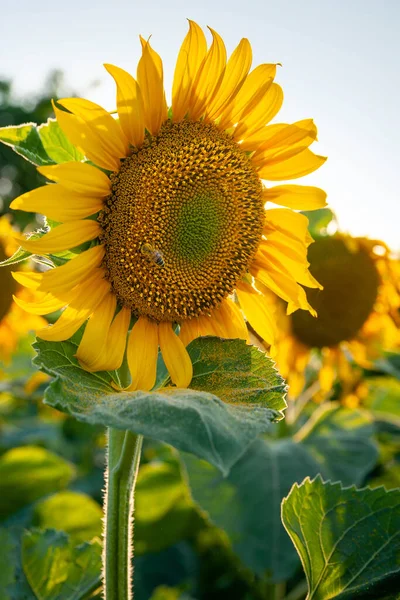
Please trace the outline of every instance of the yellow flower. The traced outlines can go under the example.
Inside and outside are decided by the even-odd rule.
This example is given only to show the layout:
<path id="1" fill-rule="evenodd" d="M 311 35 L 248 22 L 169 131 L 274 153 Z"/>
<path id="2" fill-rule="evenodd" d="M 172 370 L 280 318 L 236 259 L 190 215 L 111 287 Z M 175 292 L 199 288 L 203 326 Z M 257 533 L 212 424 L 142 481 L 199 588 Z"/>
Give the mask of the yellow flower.
<path id="1" fill-rule="evenodd" d="M 276 346 L 276 358 L 281 374 L 288 380 L 291 397 L 296 397 L 301 391 L 305 382 L 305 370 L 309 362 L 312 351 L 319 351 L 323 366 L 319 371 L 319 382 L 323 392 L 329 392 L 337 376 L 341 380 L 345 394 L 354 387 L 354 382 L 360 376 L 351 368 L 351 358 L 360 366 L 367 368 L 382 355 L 384 350 L 397 349 L 400 345 L 399 317 L 400 299 L 399 277 L 396 273 L 399 265 L 383 242 L 338 234 L 331 237 L 321 238 L 314 243 L 309 252 L 310 270 L 323 286 L 323 290 L 309 290 L 307 298 L 318 314 L 317 319 L 312 319 L 302 310 L 288 317 L 284 313 L 283 307 L 278 301 L 277 306 L 279 329 L 279 339 Z"/>
<path id="2" fill-rule="evenodd" d="M 29 302 L 33 300 L 33 296 L 32 291 L 18 287 L 12 276 L 10 267 L 1 267 L 0 272 L 0 362 L 4 363 L 8 363 L 17 347 L 19 340 L 30 331 L 46 325 L 46 321 L 41 317 L 27 315 L 25 311 L 20 308 L 16 302 Z M 6 259 L 13 254 L 17 247 L 13 238 L 13 230 L 5 216 L 0 219 L 0 262 Z"/>
<path id="3" fill-rule="evenodd" d="M 116 66 L 104 65 L 116 82 L 118 120 L 93 102 L 75 97 L 58 101 L 64 110 L 54 107 L 58 123 L 73 144 L 81 149 L 91 164 L 73 162 L 38 169 L 57 185 L 48 185 L 15 199 L 11 208 L 43 213 L 59 224 L 39 240 L 23 242 L 24 248 L 38 254 L 55 253 L 91 241 L 91 246 L 64 265 L 42 274 L 15 274 L 18 282 L 43 294 L 35 305 L 19 302 L 22 307 L 41 315 L 66 307 L 58 321 L 37 333 L 40 338 L 57 341 L 66 340 L 88 320 L 76 357 L 87 371 L 114 370 L 121 365 L 132 315 L 136 319 L 127 342 L 127 358 L 132 380 L 130 389 L 151 389 L 155 382 L 157 357 L 159 347 L 174 384 L 185 388 L 190 382 L 193 368 L 185 346 L 196 337 L 207 335 L 247 339 L 246 318 L 263 339 L 273 342 L 275 325 L 263 294 L 266 285 L 287 301 L 292 309 L 310 309 L 302 285 L 319 286 L 307 270 L 306 250 L 311 240 L 307 230 L 307 219 L 291 209 L 314 209 L 325 205 L 326 194 L 318 188 L 289 185 L 265 188 L 261 180 L 290 180 L 311 173 L 326 161 L 308 148 L 318 135 L 313 121 L 268 125 L 280 109 L 284 93 L 274 81 L 276 64 L 262 64 L 251 71 L 252 53 L 248 40 L 243 38 L 228 60 L 223 40 L 213 29 L 210 49 L 198 24 L 190 22 L 190 28 L 178 55 L 173 84 L 171 109 L 167 107 L 163 83 L 163 63 L 148 41 L 141 39 L 142 53 L 135 78 Z M 287 208 L 265 211 L 268 200 Z"/>

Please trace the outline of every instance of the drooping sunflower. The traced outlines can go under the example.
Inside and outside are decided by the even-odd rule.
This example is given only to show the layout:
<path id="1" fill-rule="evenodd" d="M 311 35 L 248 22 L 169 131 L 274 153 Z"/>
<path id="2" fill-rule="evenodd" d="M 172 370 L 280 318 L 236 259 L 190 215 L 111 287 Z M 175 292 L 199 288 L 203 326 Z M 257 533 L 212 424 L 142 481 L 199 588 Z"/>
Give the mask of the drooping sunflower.
<path id="1" fill-rule="evenodd" d="M 68 139 L 85 154 L 87 162 L 73 162 L 39 168 L 40 172 L 56 184 L 50 184 L 14 199 L 11 208 L 42 213 L 58 224 L 39 240 L 26 240 L 23 245 L 28 251 L 46 255 L 91 242 L 90 247 L 65 264 L 41 274 L 15 274 L 20 283 L 42 294 L 36 304 L 18 303 L 27 310 L 41 315 L 66 307 L 56 323 L 36 333 L 45 340 L 66 340 L 88 321 L 76 357 L 88 371 L 111 370 L 121 366 L 130 324 L 134 321 L 127 344 L 127 359 L 131 377 L 130 389 L 151 389 L 155 383 L 157 357 L 159 348 L 174 384 L 186 388 L 192 376 L 192 365 L 185 346 L 194 338 L 205 335 L 247 339 L 246 318 L 262 338 L 272 343 L 276 327 L 263 293 L 267 286 L 288 302 L 290 310 L 311 309 L 302 286 L 319 286 L 308 270 L 307 247 L 311 241 L 306 218 L 291 209 L 314 209 L 325 205 L 326 194 L 316 187 L 290 185 L 266 188 L 262 180 L 285 181 L 301 177 L 319 168 L 326 160 L 308 149 L 318 133 L 312 119 L 290 124 L 267 125 L 278 114 L 283 98 L 281 87 L 274 82 L 276 64 L 262 64 L 251 71 L 252 53 L 248 40 L 243 38 L 228 60 L 222 38 L 213 30 L 209 49 L 202 29 L 192 20 L 178 56 L 173 83 L 171 108 L 165 100 L 162 59 L 144 39 L 136 79 L 117 66 L 104 65 L 116 82 L 118 120 L 94 102 L 76 98 L 62 99 L 54 107 L 57 120 Z M 267 201 L 287 208 L 265 211 Z"/>
<path id="2" fill-rule="evenodd" d="M 46 322 L 42 317 L 29 315 L 12 299 L 14 294 L 17 301 L 28 302 L 34 300 L 31 291 L 20 287 L 13 278 L 10 267 L 1 267 L 0 273 L 0 363 L 8 363 L 16 349 L 20 339 L 29 332 L 45 326 Z M 0 217 L 0 263 L 11 256 L 18 247 L 13 237 L 15 233 L 6 217 Z"/>
<path id="3" fill-rule="evenodd" d="M 287 317 L 279 300 L 276 304 L 279 331 L 276 346 L 276 358 L 279 370 L 288 382 L 291 396 L 295 397 L 302 391 L 305 381 L 305 370 L 312 354 L 318 355 L 321 361 L 319 380 L 322 392 L 329 392 L 337 376 L 341 382 L 345 395 L 360 381 L 360 370 L 356 367 L 370 368 L 375 360 L 379 359 L 385 350 L 400 349 L 400 288 L 397 273 L 398 263 L 384 242 L 337 233 L 316 240 L 309 250 L 310 271 L 323 285 L 323 290 L 308 290 L 307 295 L 310 304 L 317 310 L 318 318 L 312 319 L 302 310 Z M 350 365 L 354 360 L 355 368 Z"/>

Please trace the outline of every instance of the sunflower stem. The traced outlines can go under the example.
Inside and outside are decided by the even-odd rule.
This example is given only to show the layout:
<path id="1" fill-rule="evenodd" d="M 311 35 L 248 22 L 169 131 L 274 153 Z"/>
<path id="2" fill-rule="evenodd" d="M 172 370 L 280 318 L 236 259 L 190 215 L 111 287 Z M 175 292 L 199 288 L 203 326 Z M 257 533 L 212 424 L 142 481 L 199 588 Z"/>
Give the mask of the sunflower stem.
<path id="1" fill-rule="evenodd" d="M 105 476 L 106 486 L 104 502 L 104 537 L 103 560 L 104 600 L 131 600 L 133 596 L 133 575 L 132 568 L 133 546 L 133 525 L 134 493 L 139 467 L 143 437 L 132 432 L 108 428 L 108 446 L 107 463 Z"/>

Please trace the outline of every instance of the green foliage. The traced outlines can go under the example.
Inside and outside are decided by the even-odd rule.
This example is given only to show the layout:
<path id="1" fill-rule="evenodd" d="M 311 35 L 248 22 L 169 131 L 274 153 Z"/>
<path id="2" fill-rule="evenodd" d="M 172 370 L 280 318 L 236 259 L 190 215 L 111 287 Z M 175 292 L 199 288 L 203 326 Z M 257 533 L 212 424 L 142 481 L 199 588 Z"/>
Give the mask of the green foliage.
<path id="1" fill-rule="evenodd" d="M 48 494 L 59 490 L 67 486 L 74 474 L 73 466 L 58 456 L 43 448 L 31 446 L 25 446 L 9 450 L 0 459 L 0 518 L 4 518 L 18 509 Z"/>
<path id="2" fill-rule="evenodd" d="M 199 361 L 204 343 L 216 382 L 230 364 L 232 378 L 227 378 L 221 391 L 222 399 L 211 393 L 197 389 L 180 389 L 169 387 L 152 392 L 115 392 L 111 384 L 113 375 L 109 373 L 87 373 L 81 369 L 75 357 L 77 346 L 72 342 L 51 343 L 39 340 L 34 346 L 38 354 L 34 361 L 36 365 L 47 373 L 56 378 L 46 391 L 45 399 L 48 404 L 85 422 L 132 431 L 170 444 L 181 450 L 191 452 L 215 465 L 225 474 L 259 433 L 270 429 L 271 422 L 281 418 L 281 410 L 286 406 L 283 397 L 285 388 L 283 381 L 271 365 L 270 359 L 256 350 L 236 340 L 221 342 L 217 340 L 211 341 L 203 338 L 194 341 L 187 349 L 194 358 L 194 380 L 199 376 L 199 388 L 204 380 L 203 364 Z M 247 353 L 247 360 L 243 359 L 248 372 L 243 372 L 241 377 L 256 385 L 254 394 L 257 404 L 247 404 L 236 387 L 233 356 L 240 358 L 242 353 Z M 212 363 L 210 347 L 211 342 L 218 348 L 220 361 Z M 264 360 L 264 377 L 262 394 L 259 374 Z M 256 365 L 256 377 L 251 374 L 252 365 Z M 272 408 L 268 408 L 267 401 L 270 393 Z M 224 402 L 225 396 L 231 404 Z"/>
<path id="3" fill-rule="evenodd" d="M 70 161 L 81 161 L 84 157 L 83 153 L 79 151 L 76 147 L 71 144 L 59 126 L 57 121 L 54 119 L 48 119 L 46 124 L 43 124 L 38 127 L 38 132 L 45 151 L 50 159 L 55 163 L 62 163 Z"/>
<path id="4" fill-rule="evenodd" d="M 62 525 L 62 530 L 70 536 L 71 541 L 77 544 L 82 543 L 95 537 L 100 537 L 102 532 L 102 519 L 103 513 L 101 508 L 98 503 L 88 496 L 81 493 L 67 490 L 55 494 L 35 504 L 32 522 L 36 526 L 42 529 L 59 529 Z"/>
<path id="5" fill-rule="evenodd" d="M 73 544 L 66 534 L 52 530 L 32 530 L 24 534 L 22 545 L 22 558 L 23 568 L 30 585 L 38 600 L 81 600 L 100 585 L 101 559 L 101 545 L 97 540 L 77 546 Z"/>
<path id="6" fill-rule="evenodd" d="M 0 596 L 1 600 L 37 600 L 27 580 L 22 566 L 21 553 L 21 548 L 23 529 L 17 526 L 6 528 L 0 528 Z"/>
<path id="7" fill-rule="evenodd" d="M 327 227 L 331 222 L 336 223 L 336 218 L 333 212 L 330 208 L 321 208 L 321 209 L 310 211 L 300 211 L 308 218 L 309 224 L 308 229 L 314 239 L 323 236 L 327 235 Z"/>
<path id="8" fill-rule="evenodd" d="M 376 377 L 367 379 L 368 395 L 363 403 L 375 414 L 377 418 L 394 421 L 400 426 L 400 381 L 394 378 L 388 377 Z"/>
<path id="9" fill-rule="evenodd" d="M 273 582 L 285 581 L 293 575 L 298 565 L 298 558 L 280 522 L 280 507 L 282 499 L 289 491 L 294 482 L 301 482 L 307 475 L 312 477 L 319 473 L 326 477 L 340 475 L 345 483 L 361 482 L 377 461 L 377 450 L 371 438 L 373 431 L 370 420 L 364 413 L 332 405 L 317 412 L 314 417 L 298 434 L 295 439 L 259 440 L 254 442 L 225 478 L 220 475 L 213 466 L 188 455 L 183 455 L 193 496 L 201 508 L 206 511 L 214 524 L 226 531 L 232 541 L 233 549 L 246 566 L 261 576 L 270 576 Z"/>
<path id="10" fill-rule="evenodd" d="M 386 491 L 382 488 L 373 490 L 369 489 L 343 488 L 340 483 L 323 482 L 318 476 L 313 482 L 308 477 L 300 486 L 295 483 L 289 495 L 282 503 L 282 520 L 301 558 L 307 578 L 309 591 L 308 600 L 351 600 L 355 598 L 387 600 L 397 598 L 400 584 L 400 490 Z"/>
<path id="11" fill-rule="evenodd" d="M 37 166 L 54 164 L 54 161 L 50 159 L 45 150 L 42 141 L 40 137 L 35 123 L 28 123 L 14 127 L 6 127 L 0 128 L 0 141 L 9 146 L 18 154 L 32 163 Z"/>

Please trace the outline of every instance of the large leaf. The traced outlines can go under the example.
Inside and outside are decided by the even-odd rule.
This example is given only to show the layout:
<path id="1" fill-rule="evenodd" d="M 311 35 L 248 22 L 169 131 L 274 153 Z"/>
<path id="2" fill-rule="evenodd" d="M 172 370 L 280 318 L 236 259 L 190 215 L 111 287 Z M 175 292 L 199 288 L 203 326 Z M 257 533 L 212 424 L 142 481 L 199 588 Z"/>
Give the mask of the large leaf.
<path id="1" fill-rule="evenodd" d="M 284 383 L 276 370 L 272 368 L 270 359 L 255 349 L 237 340 L 221 342 L 214 338 L 214 363 L 210 358 L 210 339 L 203 338 L 194 341 L 188 348 L 190 354 L 194 359 L 194 381 L 204 382 L 204 364 L 201 360 L 203 344 L 208 358 L 208 367 L 213 370 L 215 382 L 224 378 L 227 364 L 231 370 L 231 386 L 227 377 L 220 396 L 198 389 L 178 389 L 173 387 L 163 388 L 154 392 L 115 392 L 111 384 L 112 373 L 89 373 L 82 370 L 75 358 L 77 347 L 73 342 L 48 343 L 40 340 L 34 345 L 38 354 L 34 362 L 41 369 L 56 378 L 46 391 L 45 399 L 48 404 L 89 423 L 129 430 L 170 444 L 181 450 L 190 452 L 216 465 L 225 475 L 258 434 L 269 429 L 272 421 L 280 419 L 285 403 L 283 398 L 285 390 Z M 248 387 L 253 389 L 253 404 L 249 403 L 244 393 L 242 397 L 236 387 L 235 371 L 235 354 L 242 373 L 240 381 L 248 380 Z M 268 408 L 270 397 L 272 408 Z M 256 374 L 251 374 L 255 366 Z"/>
<path id="2" fill-rule="evenodd" d="M 23 528 L 14 526 L 7 529 L 0 527 L 0 596 L 1 600 L 37 600 L 30 587 L 22 568 L 21 557 L 21 539 Z"/>
<path id="3" fill-rule="evenodd" d="M 22 548 L 22 561 L 25 574 L 38 600 L 80 600 L 86 597 L 88 593 L 95 590 L 100 584 L 101 562 L 101 546 L 98 540 L 75 547 L 66 534 L 52 530 L 33 530 L 25 533 L 23 537 Z"/>
<path id="4" fill-rule="evenodd" d="M 231 540 L 233 549 L 245 565 L 261 576 L 269 573 L 274 582 L 284 581 L 293 575 L 298 565 L 298 558 L 280 521 L 280 507 L 282 499 L 289 491 L 294 482 L 300 482 L 307 476 L 313 477 L 320 472 L 325 477 L 341 475 L 346 484 L 361 481 L 377 461 L 377 450 L 371 438 L 373 431 L 368 415 L 362 411 L 350 410 L 333 404 L 329 407 L 320 409 L 314 418 L 301 430 L 295 439 L 281 439 L 276 441 L 256 440 L 231 470 L 228 477 L 224 478 L 212 466 L 189 455 L 183 455 L 194 499 L 208 514 L 213 523 L 226 531 Z"/>
<path id="5" fill-rule="evenodd" d="M 300 556 L 307 578 L 309 590 L 307 600 L 352 600 L 356 598 L 381 600 L 398 598 L 400 587 L 400 489 L 387 492 L 382 488 L 372 489 L 343 488 L 340 483 L 323 482 L 318 476 L 313 482 L 308 477 L 300 486 L 295 483 L 289 495 L 282 503 L 282 520 Z"/>
<path id="6" fill-rule="evenodd" d="M 368 389 L 368 393 L 363 403 L 373 412 L 377 419 L 381 419 L 390 421 L 400 426 L 400 380 L 389 377 L 376 377 L 374 378 L 369 378 L 366 383 Z"/>
<path id="7" fill-rule="evenodd" d="M 72 465 L 53 453 L 43 448 L 32 446 L 25 446 L 9 450 L 0 459 L 0 518 L 6 517 L 16 510 L 50 493 L 65 488 L 74 475 L 74 469 Z"/>
<path id="8" fill-rule="evenodd" d="M 68 490 L 54 494 L 47 498 L 36 503 L 33 515 L 33 524 L 42 529 L 56 529 L 60 528 L 70 536 L 71 540 L 76 544 L 91 540 L 94 537 L 100 537 L 102 532 L 102 519 L 103 513 L 101 507 L 91 497 L 81 493 Z"/>
<path id="9" fill-rule="evenodd" d="M 43 146 L 48 156 L 56 163 L 62 163 L 70 161 L 80 161 L 85 157 L 76 147 L 71 144 L 61 129 L 58 123 L 55 119 L 48 119 L 47 123 L 39 126 L 38 131 Z"/>
<path id="10" fill-rule="evenodd" d="M 46 153 L 35 123 L 29 123 L 13 127 L 4 127 L 0 128 L 0 142 L 1 142 L 11 147 L 15 152 L 34 164 L 39 166 L 53 164 L 54 162 Z"/>

